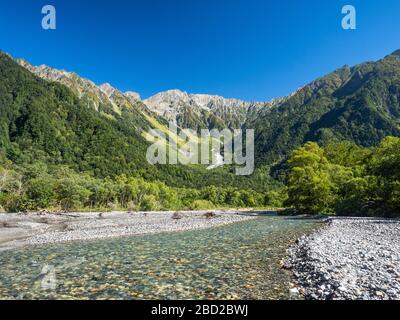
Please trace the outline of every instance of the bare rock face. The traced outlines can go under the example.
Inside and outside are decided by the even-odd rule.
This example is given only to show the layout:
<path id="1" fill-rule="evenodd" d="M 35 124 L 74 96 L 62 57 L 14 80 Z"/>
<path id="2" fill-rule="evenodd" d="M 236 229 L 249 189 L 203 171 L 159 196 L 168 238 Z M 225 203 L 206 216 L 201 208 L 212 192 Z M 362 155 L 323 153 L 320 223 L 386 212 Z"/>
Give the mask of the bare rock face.
<path id="1" fill-rule="evenodd" d="M 132 102 L 134 102 L 141 101 L 141 97 L 139 93 L 134 92 L 130 91 L 128 91 L 123 94 Z"/>
<path id="2" fill-rule="evenodd" d="M 172 90 L 159 93 L 145 100 L 144 102 L 150 110 L 165 118 L 169 121 L 171 121 L 178 125 L 183 126 L 190 123 L 187 118 L 199 118 L 206 119 L 205 123 L 220 122 L 229 127 L 235 125 L 239 128 L 246 120 L 248 112 L 251 110 L 268 107 L 275 105 L 277 101 L 273 101 L 268 103 L 262 102 L 247 102 L 236 99 L 227 99 L 220 96 L 201 94 L 191 94 L 178 90 Z"/>
<path id="3" fill-rule="evenodd" d="M 104 83 L 98 87 L 103 93 L 107 95 L 110 99 L 117 90 L 114 88 L 108 83 Z"/>

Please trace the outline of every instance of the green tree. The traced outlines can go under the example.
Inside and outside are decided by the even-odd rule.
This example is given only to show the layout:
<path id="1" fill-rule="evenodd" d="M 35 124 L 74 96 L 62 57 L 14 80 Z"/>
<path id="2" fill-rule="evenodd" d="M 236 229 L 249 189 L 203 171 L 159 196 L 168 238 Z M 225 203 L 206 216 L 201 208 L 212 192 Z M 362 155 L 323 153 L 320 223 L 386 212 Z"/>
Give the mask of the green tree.
<path id="1" fill-rule="evenodd" d="M 329 163 L 324 155 L 324 151 L 316 143 L 310 142 L 293 152 L 292 156 L 289 160 L 290 171 L 287 182 L 288 188 L 288 198 L 285 203 L 288 206 L 296 208 L 300 213 L 311 214 L 326 214 L 331 213 L 335 199 L 334 188 L 329 171 Z"/>
<path id="2" fill-rule="evenodd" d="M 55 187 L 55 183 L 53 179 L 45 178 L 37 178 L 29 181 L 27 185 L 26 196 L 29 200 L 29 204 L 28 206 L 30 210 L 45 209 L 54 206 L 56 199 Z"/>

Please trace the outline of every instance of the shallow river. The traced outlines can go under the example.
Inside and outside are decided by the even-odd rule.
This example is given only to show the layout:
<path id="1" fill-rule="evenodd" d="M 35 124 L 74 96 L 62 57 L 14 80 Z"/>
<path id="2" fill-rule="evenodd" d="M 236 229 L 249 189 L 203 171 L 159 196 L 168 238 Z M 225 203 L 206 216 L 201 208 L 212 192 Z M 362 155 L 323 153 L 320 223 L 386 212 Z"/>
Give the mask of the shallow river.
<path id="1" fill-rule="evenodd" d="M 298 237 L 309 232 L 318 226 L 316 221 L 278 217 L 260 217 L 254 220 L 206 230 L 143 236 L 119 239 L 44 246 L 0 253 L 0 299 L 284 299 L 289 298 L 288 293 L 289 284 L 292 280 L 290 272 L 281 269 L 279 263 L 285 256 L 287 248 L 293 244 Z"/>

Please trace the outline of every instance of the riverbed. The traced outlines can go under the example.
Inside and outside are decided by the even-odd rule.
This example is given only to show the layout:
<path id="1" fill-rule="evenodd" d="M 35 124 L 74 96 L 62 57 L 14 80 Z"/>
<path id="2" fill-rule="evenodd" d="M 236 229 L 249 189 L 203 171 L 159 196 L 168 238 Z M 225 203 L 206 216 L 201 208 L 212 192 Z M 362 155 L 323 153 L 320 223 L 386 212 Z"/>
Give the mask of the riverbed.
<path id="1" fill-rule="evenodd" d="M 24 214 L 0 214 L 0 251 L 29 246 L 87 240 L 106 239 L 138 235 L 154 234 L 165 232 L 175 232 L 210 228 L 253 219 L 260 214 L 268 214 L 267 212 L 253 211 L 222 211 L 215 210 L 211 211 L 150 212 L 75 212 L 59 214 L 44 212 Z"/>
<path id="2" fill-rule="evenodd" d="M 290 257 L 287 261 L 287 266 L 292 267 L 299 286 L 298 290 L 306 299 L 321 300 L 400 300 L 400 220 L 373 218 L 332 218 L 324 227 L 319 229 L 310 236 L 302 237 L 294 247 L 289 250 Z"/>
<path id="3" fill-rule="evenodd" d="M 320 224 L 316 220 L 271 216 L 260 216 L 249 220 L 205 229 L 134 236 L 107 240 L 77 241 L 70 243 L 42 245 L 0 252 L 0 299 L 7 299 L 251 299 L 291 299 L 289 289 L 293 284 L 292 272 L 281 268 L 280 262 L 286 257 L 288 248 L 294 245 L 296 239 L 315 230 Z"/>

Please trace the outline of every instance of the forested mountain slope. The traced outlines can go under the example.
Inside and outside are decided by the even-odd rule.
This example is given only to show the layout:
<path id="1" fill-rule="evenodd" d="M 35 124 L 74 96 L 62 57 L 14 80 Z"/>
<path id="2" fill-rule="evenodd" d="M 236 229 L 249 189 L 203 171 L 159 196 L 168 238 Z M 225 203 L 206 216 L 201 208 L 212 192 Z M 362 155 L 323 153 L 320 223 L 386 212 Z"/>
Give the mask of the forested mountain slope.
<path id="1" fill-rule="evenodd" d="M 400 136 L 400 50 L 379 61 L 366 63 L 351 67 L 345 66 L 326 76 L 319 79 L 304 87 L 277 107 L 259 110 L 257 115 L 247 120 L 246 128 L 254 128 L 256 132 L 256 154 L 259 164 L 269 164 L 282 160 L 294 149 L 308 141 L 315 141 L 323 144 L 339 140 L 348 140 L 362 146 L 373 146 L 378 145 L 382 138 L 389 135 Z"/>
<path id="2" fill-rule="evenodd" d="M 183 128 L 191 128 L 197 130 L 204 128 L 242 128 L 255 129 L 256 158 L 258 167 L 271 166 L 285 159 L 291 151 L 308 141 L 324 143 L 341 140 L 348 140 L 362 146 L 373 146 L 378 144 L 384 136 L 400 136 L 400 50 L 381 60 L 362 64 L 353 67 L 345 66 L 303 87 L 290 96 L 270 103 L 249 103 L 238 100 L 206 95 L 194 95 L 175 90 L 161 93 L 142 102 L 139 95 L 133 92 L 122 93 L 107 84 L 100 86 L 75 74 L 43 66 L 35 67 L 23 60 L 17 60 L 23 69 L 5 54 L 1 55 L 1 144 L 7 151 L 7 156 L 15 162 L 32 161 L 39 158 L 54 163 L 72 163 L 76 170 L 93 171 L 95 175 L 104 176 L 125 173 L 160 178 L 159 169 L 148 165 L 145 159 L 147 144 L 143 136 L 144 131 L 162 126 L 166 132 L 168 121 L 175 121 Z M 183 168 L 170 167 L 160 169 L 168 172 L 166 176 L 182 174 Z M 190 169 L 182 175 L 187 179 L 188 171 L 192 174 L 194 170 Z M 29 71 L 46 80 L 41 80 L 33 76 Z"/>
<path id="3" fill-rule="evenodd" d="M 309 141 L 319 142 L 322 146 L 345 140 L 364 147 L 377 146 L 385 136 L 400 136 L 400 50 L 380 60 L 351 67 L 346 66 L 303 87 L 288 97 L 268 103 L 255 104 L 213 96 L 188 94 L 177 91 L 163 93 L 143 102 L 135 92 L 122 93 L 107 84 L 99 86 L 75 74 L 46 67 L 33 67 L 23 60 L 15 61 L 8 54 L 0 53 L 0 174 L 4 179 L 0 186 L 0 205 L 9 210 L 61 207 L 68 209 L 91 206 L 128 208 L 132 202 L 135 208 L 149 209 L 202 208 L 217 206 L 250 206 L 281 205 L 286 196 L 281 184 L 271 178 L 270 168 L 279 169 L 294 149 Z M 162 165 L 152 166 L 145 159 L 149 144 L 144 135 L 151 128 L 160 128 L 168 134 L 168 123 L 171 119 L 183 127 L 198 130 L 204 128 L 242 128 L 255 129 L 256 172 L 250 177 L 236 177 L 234 167 L 228 166 L 208 171 L 205 166 Z"/>
<path id="4" fill-rule="evenodd" d="M 60 76 L 42 68 L 41 71 L 47 72 L 48 81 L 42 79 L 18 64 L 8 54 L 0 53 L 0 161 L 10 160 L 16 166 L 38 163 L 57 166 L 65 165 L 78 172 L 86 172 L 98 178 L 114 177 L 123 174 L 133 177 L 139 177 L 151 181 L 160 180 L 172 186 L 200 188 L 207 185 L 228 186 L 237 186 L 264 190 L 274 183 L 269 177 L 253 179 L 248 177 L 236 178 L 233 170 L 223 168 L 213 171 L 207 171 L 204 166 L 160 165 L 156 167 L 147 163 L 146 154 L 149 142 L 145 140 L 144 134 L 148 129 L 163 126 L 167 130 L 167 121 L 150 112 L 140 101 L 132 97 L 133 101 L 129 101 L 128 97 L 107 86 L 100 90 L 89 82 L 75 84 L 83 79 L 74 77 L 71 82 L 69 75 L 64 75 L 63 81 L 58 81 Z M 50 80 L 49 74 L 56 77 Z"/>
<path id="5" fill-rule="evenodd" d="M 48 82 L 36 77 L 29 71 L 19 66 L 5 54 L 0 54 L 0 148 L 12 162 L 18 163 L 40 161 L 56 164 L 67 164 L 73 166 L 75 170 L 90 171 L 99 176 L 104 176 L 150 170 L 146 165 L 145 156 L 147 147 L 144 139 L 134 125 L 125 125 L 124 113 L 119 114 L 115 112 L 111 118 L 89 108 L 84 100 L 78 98 L 73 92 L 63 85 L 53 82 Z"/>

